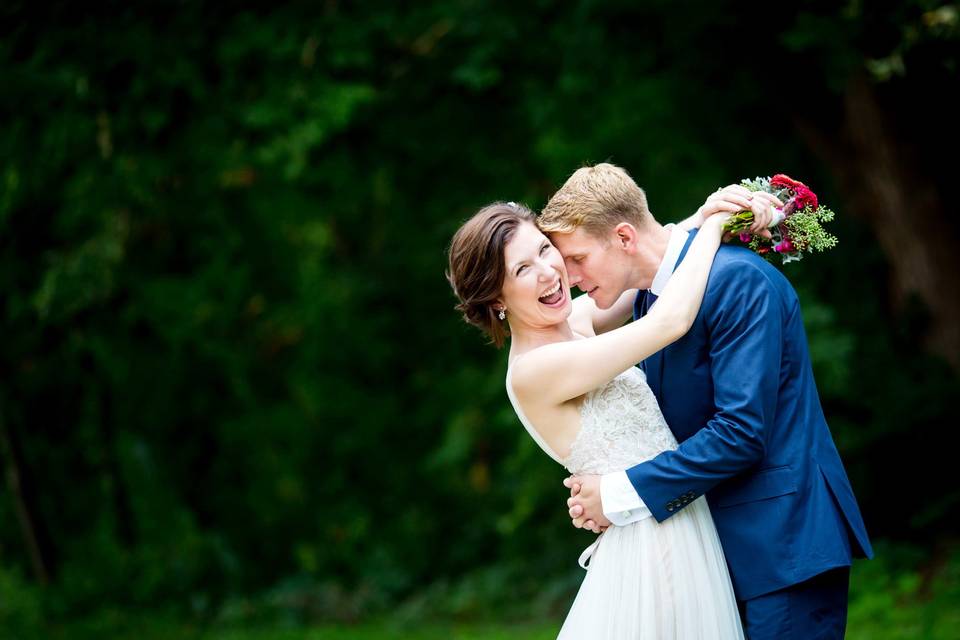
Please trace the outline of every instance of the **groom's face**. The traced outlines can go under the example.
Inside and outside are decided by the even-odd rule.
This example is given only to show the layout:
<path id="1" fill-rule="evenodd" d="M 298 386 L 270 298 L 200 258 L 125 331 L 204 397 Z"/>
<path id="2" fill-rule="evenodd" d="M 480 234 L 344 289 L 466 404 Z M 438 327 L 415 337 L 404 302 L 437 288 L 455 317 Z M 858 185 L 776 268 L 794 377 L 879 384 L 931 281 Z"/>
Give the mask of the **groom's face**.
<path id="1" fill-rule="evenodd" d="M 629 273 L 622 248 L 612 232 L 609 242 L 580 228 L 576 228 L 572 233 L 551 233 L 550 239 L 560 252 L 564 259 L 568 274 L 570 287 L 575 286 L 589 295 L 599 309 L 608 309 L 615 303 L 623 292 L 629 288 L 628 279 Z"/>

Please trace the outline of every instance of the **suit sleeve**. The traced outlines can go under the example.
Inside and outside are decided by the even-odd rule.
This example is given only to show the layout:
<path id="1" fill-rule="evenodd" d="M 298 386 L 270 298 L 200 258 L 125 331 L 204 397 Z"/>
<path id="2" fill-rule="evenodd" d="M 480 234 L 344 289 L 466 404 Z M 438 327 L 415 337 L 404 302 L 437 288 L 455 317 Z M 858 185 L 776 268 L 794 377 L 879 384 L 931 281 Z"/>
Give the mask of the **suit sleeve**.
<path id="1" fill-rule="evenodd" d="M 772 423 L 775 416 L 782 349 L 783 314 L 780 300 L 773 284 L 757 265 L 745 261 L 716 266 L 701 312 L 702 320 L 706 326 L 715 411 L 708 423 L 674 450 L 664 452 L 651 460 L 628 469 L 627 476 L 641 499 L 658 521 L 663 521 L 720 483 L 747 470 L 762 460 L 765 453 L 765 426 Z"/>

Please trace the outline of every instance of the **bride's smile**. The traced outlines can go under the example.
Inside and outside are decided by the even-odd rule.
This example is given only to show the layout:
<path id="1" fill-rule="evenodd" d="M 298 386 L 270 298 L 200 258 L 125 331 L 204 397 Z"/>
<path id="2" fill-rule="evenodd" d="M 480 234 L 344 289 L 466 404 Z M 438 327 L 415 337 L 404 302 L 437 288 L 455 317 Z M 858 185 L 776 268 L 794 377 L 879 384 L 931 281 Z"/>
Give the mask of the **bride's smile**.
<path id="1" fill-rule="evenodd" d="M 561 306 L 566 300 L 566 292 L 562 287 L 562 282 L 558 279 L 554 286 L 553 286 L 545 293 L 538 298 L 543 305 L 555 308 Z"/>

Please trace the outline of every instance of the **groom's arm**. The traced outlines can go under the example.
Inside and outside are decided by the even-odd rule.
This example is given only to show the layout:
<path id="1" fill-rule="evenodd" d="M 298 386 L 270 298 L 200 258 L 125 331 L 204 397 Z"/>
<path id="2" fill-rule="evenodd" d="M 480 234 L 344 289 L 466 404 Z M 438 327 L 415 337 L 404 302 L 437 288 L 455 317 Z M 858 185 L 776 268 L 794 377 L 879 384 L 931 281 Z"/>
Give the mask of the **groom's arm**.
<path id="1" fill-rule="evenodd" d="M 706 425 L 674 450 L 664 452 L 653 459 L 627 470 L 626 475 L 641 500 L 659 522 L 664 520 L 720 483 L 754 466 L 764 458 L 766 437 L 765 426 L 774 422 L 781 362 L 783 315 L 782 302 L 773 285 L 756 264 L 746 261 L 741 264 L 728 264 L 716 271 L 710 303 L 703 307 L 708 330 L 715 412 Z"/>

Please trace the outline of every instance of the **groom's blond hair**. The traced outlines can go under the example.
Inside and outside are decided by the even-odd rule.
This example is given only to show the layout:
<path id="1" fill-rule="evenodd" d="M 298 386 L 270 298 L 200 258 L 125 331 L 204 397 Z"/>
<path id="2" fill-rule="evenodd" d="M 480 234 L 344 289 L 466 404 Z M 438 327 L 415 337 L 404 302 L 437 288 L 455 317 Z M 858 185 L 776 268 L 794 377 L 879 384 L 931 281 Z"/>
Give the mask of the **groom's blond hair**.
<path id="1" fill-rule="evenodd" d="M 609 231 L 622 222 L 627 222 L 640 229 L 648 226 L 653 220 L 649 210 L 645 193 L 623 169 L 607 162 L 578 169 L 551 198 L 538 218 L 537 225 L 545 233 L 570 233 L 581 227 L 597 237 L 605 237 Z"/>

